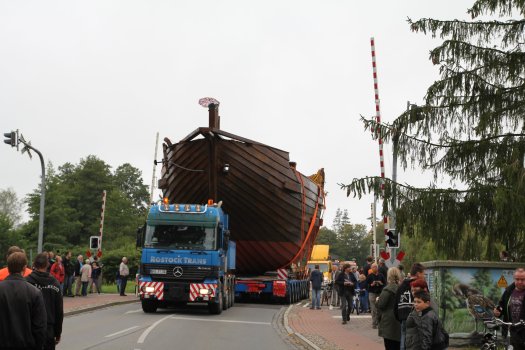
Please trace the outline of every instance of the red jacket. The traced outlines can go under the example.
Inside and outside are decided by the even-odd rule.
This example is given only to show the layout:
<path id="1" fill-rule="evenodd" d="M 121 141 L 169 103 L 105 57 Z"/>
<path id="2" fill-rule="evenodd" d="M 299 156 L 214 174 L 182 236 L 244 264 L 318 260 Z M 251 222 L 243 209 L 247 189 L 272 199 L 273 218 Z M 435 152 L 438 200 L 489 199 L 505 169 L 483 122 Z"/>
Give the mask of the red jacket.
<path id="1" fill-rule="evenodd" d="M 64 267 L 62 263 L 55 262 L 51 267 L 50 272 L 58 281 L 58 282 L 62 284 L 64 281 L 65 275 L 65 271 Z"/>

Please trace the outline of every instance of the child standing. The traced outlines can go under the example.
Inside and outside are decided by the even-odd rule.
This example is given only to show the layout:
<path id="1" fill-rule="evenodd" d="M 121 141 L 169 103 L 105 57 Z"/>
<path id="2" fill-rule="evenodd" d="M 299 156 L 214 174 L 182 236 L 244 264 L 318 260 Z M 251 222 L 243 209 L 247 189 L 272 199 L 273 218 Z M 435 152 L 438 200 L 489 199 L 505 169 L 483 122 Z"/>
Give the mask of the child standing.
<path id="1" fill-rule="evenodd" d="M 448 345 L 448 335 L 444 330 L 442 325 L 436 313 L 430 305 L 430 296 L 428 292 L 424 291 L 419 291 L 414 294 L 414 309 L 407 318 L 406 325 L 406 337 L 405 344 L 406 350 L 440 350 L 447 349 Z"/>

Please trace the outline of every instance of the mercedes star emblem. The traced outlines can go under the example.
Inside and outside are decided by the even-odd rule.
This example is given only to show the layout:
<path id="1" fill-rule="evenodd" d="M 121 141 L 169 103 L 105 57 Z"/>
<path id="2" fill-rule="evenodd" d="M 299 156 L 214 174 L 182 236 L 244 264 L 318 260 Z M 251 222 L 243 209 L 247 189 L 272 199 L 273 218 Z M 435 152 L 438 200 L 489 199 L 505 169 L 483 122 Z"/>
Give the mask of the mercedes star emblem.
<path id="1" fill-rule="evenodd" d="M 178 266 L 173 269 L 173 275 L 178 278 L 182 276 L 183 275 L 183 271 L 182 267 Z"/>

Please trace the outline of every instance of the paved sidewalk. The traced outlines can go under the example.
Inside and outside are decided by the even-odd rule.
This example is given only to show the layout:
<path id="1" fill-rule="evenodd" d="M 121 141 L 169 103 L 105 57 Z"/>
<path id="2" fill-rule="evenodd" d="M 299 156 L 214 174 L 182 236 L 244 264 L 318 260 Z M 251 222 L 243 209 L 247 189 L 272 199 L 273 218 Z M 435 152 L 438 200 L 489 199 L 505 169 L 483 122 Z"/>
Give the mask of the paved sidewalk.
<path id="1" fill-rule="evenodd" d="M 304 301 L 298 304 L 292 305 L 285 316 L 286 320 L 284 321 L 288 326 L 290 330 L 300 337 L 303 337 L 313 344 L 312 348 L 327 350 L 355 350 L 359 349 L 374 350 L 384 350 L 383 339 L 377 335 L 377 329 L 372 328 L 372 323 L 370 314 L 359 315 L 351 314 L 351 320 L 345 326 L 341 322 L 341 311 L 338 307 L 331 310 L 327 306 L 323 306 L 321 310 L 311 310 L 307 301 Z"/>
<path id="2" fill-rule="evenodd" d="M 79 313 L 119 304 L 130 303 L 139 301 L 138 297 L 133 294 L 129 294 L 126 296 L 121 296 L 118 294 L 109 294 L 105 293 L 99 294 L 93 293 L 83 297 L 79 296 L 73 297 L 63 297 L 64 305 L 64 312 L 65 316 L 72 315 Z"/>

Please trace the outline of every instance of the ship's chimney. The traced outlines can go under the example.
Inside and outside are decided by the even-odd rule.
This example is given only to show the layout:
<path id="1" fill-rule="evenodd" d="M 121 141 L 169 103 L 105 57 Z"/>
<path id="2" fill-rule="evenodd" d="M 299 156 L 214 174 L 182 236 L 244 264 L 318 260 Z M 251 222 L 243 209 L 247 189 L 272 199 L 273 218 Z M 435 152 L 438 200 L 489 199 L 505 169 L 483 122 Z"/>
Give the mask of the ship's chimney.
<path id="1" fill-rule="evenodd" d="M 220 129 L 220 117 L 218 113 L 218 104 L 211 103 L 208 107 L 209 109 L 209 128 L 212 129 Z"/>

